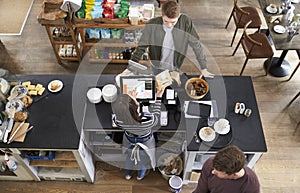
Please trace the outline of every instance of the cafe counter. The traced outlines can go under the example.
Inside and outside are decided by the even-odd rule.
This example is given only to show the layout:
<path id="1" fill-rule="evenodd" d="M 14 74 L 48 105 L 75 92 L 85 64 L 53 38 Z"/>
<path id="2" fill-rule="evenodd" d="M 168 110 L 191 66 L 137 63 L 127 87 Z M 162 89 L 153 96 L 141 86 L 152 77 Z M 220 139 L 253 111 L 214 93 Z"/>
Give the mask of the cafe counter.
<path id="1" fill-rule="evenodd" d="M 97 104 L 93 104 L 88 101 L 86 95 L 89 88 L 96 87 L 101 88 L 108 84 L 114 84 L 116 75 L 21 75 L 17 77 L 21 81 L 30 81 L 34 84 L 41 84 L 46 87 L 51 80 L 60 80 L 64 83 L 62 90 L 54 93 L 47 90 L 40 96 L 33 96 L 33 104 L 28 108 L 29 116 L 27 122 L 35 127 L 28 133 L 23 143 L 15 142 L 8 144 L 0 143 L 0 149 L 12 151 L 18 162 L 26 167 L 32 179 L 37 180 L 43 179 L 39 172 L 39 167 L 31 167 L 21 155 L 21 150 L 51 150 L 61 152 L 72 152 L 78 165 L 82 179 L 89 182 L 94 182 L 94 160 L 114 160 L 116 156 L 124 158 L 121 153 L 122 130 L 112 127 L 110 103 L 103 101 Z M 201 127 L 207 126 L 207 119 L 188 117 L 185 112 L 186 102 L 195 100 L 186 95 L 184 88 L 177 86 L 173 88 L 178 94 L 176 105 L 168 105 L 162 100 L 162 109 L 168 111 L 168 125 L 160 127 L 155 133 L 158 147 L 165 147 L 167 141 L 161 142 L 159 138 L 163 135 L 177 140 L 178 147 L 174 150 L 184 154 L 184 163 L 183 180 L 185 184 L 190 182 L 189 177 L 192 171 L 201 169 L 204 160 L 215 154 L 217 150 L 230 144 L 238 145 L 248 156 L 248 165 L 252 167 L 267 148 L 251 78 L 246 76 L 218 76 L 212 79 L 207 79 L 209 86 L 209 93 L 199 101 L 214 101 L 217 118 L 225 118 L 230 121 L 231 131 L 227 136 L 218 136 L 217 140 L 212 143 L 201 141 L 197 142 L 195 136 Z M 250 117 L 234 113 L 235 102 L 244 102 L 247 108 L 253 109 Z M 183 76 L 181 81 L 183 85 L 190 76 Z"/>

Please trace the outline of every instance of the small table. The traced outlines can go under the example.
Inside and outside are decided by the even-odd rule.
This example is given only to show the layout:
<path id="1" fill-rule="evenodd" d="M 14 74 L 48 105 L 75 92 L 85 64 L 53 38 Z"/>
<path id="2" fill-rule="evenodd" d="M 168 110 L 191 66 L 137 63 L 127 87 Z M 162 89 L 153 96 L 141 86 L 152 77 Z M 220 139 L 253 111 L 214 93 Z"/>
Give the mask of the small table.
<path id="1" fill-rule="evenodd" d="M 300 48 L 300 36 L 298 35 L 294 36 L 292 40 L 290 41 L 287 40 L 287 32 L 281 34 L 277 33 L 273 30 L 274 26 L 278 24 L 285 26 L 284 21 L 283 21 L 279 23 L 270 23 L 269 20 L 271 16 L 275 16 L 278 14 L 271 14 L 266 11 L 266 7 L 270 4 L 272 3 L 277 5 L 278 6 L 282 5 L 281 4 L 281 0 L 269 0 L 271 1 L 263 0 L 259 0 L 260 6 L 268 27 L 268 32 L 272 38 L 274 45 L 277 50 L 283 50 L 280 56 L 281 57 L 274 57 L 272 61 L 271 67 L 269 73 L 272 75 L 276 77 L 283 77 L 289 75 L 291 71 L 289 62 L 285 60 L 284 60 L 289 50 L 299 50 Z M 300 9 L 300 5 L 298 4 L 293 4 L 294 7 L 295 5 L 295 13 L 298 13 Z M 264 64 L 264 67 L 266 70 L 269 63 L 268 59 Z"/>

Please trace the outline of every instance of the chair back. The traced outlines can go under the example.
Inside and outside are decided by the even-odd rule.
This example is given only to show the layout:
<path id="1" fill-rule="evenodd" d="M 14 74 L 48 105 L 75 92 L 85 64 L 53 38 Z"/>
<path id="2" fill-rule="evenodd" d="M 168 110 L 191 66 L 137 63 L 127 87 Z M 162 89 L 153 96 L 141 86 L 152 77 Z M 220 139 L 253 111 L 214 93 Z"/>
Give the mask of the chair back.
<path id="1" fill-rule="evenodd" d="M 250 13 L 244 10 L 240 7 L 238 6 L 237 1 L 239 0 L 234 0 L 234 7 L 233 9 L 236 17 L 235 17 L 237 21 L 235 22 L 238 24 L 240 24 L 244 15 L 249 15 Z"/>
<path id="2" fill-rule="evenodd" d="M 246 46 L 250 49 L 246 52 L 248 52 L 248 54 L 252 54 L 251 53 L 255 46 L 262 46 L 262 43 L 257 41 L 253 39 L 247 31 L 248 26 L 251 24 L 252 20 L 249 21 L 249 23 L 248 21 L 244 27 L 243 35 L 241 39 L 243 39 L 241 40 L 246 42 L 244 43 L 250 46 Z"/>

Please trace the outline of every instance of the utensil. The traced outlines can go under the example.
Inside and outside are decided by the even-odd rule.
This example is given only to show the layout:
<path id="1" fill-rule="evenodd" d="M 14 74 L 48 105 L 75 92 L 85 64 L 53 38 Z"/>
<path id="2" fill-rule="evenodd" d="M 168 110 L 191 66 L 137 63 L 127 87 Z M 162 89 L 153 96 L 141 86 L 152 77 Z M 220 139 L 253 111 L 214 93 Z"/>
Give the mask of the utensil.
<path id="1" fill-rule="evenodd" d="M 24 120 L 23 122 L 21 122 L 12 134 L 8 141 L 8 143 L 13 139 L 16 134 L 23 125 L 25 122 Z"/>
<path id="2" fill-rule="evenodd" d="M 14 117 L 16 110 L 15 106 L 11 106 L 8 111 L 8 117 L 9 119 L 7 127 L 5 131 L 5 132 L 3 140 L 4 143 L 7 143 L 8 135 L 11 131 L 13 126 L 14 121 Z"/>
<path id="3" fill-rule="evenodd" d="M 195 140 L 196 143 L 200 143 L 200 139 L 197 134 L 196 132 L 194 136 Z"/>
<path id="4" fill-rule="evenodd" d="M 33 127 L 34 126 L 30 126 L 28 129 L 15 136 L 12 140 L 11 140 L 6 144 L 9 144 L 15 140 L 16 139 L 17 139 L 26 133 L 30 131 Z"/>

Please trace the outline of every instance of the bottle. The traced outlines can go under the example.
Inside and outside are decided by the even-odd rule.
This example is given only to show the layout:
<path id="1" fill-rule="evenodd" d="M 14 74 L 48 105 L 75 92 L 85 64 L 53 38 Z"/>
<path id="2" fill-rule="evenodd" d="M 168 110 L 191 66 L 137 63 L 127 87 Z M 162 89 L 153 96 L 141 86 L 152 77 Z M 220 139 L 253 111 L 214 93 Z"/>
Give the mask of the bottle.
<path id="1" fill-rule="evenodd" d="M 16 162 L 10 159 L 9 158 L 8 154 L 5 154 L 5 160 L 7 165 L 10 170 L 11 171 L 15 171 L 17 169 L 17 165 Z"/>

